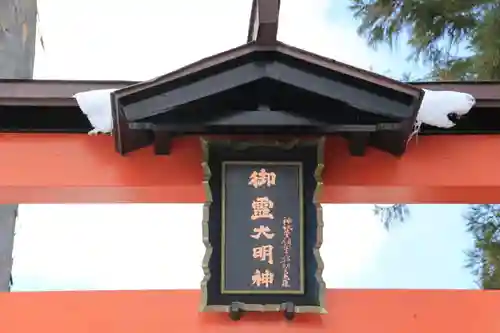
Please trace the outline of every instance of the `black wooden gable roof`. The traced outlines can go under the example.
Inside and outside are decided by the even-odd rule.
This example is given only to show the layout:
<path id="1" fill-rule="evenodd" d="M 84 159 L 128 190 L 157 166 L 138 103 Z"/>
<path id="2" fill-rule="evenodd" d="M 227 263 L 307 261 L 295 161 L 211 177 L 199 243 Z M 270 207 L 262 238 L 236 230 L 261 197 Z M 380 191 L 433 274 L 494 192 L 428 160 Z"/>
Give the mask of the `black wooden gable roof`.
<path id="1" fill-rule="evenodd" d="M 403 153 L 406 140 L 411 130 L 423 93 L 419 88 L 284 44 L 276 40 L 277 20 L 273 24 L 273 18 L 279 8 L 279 0 L 267 0 L 266 13 L 256 13 L 259 1 L 255 0 L 251 21 L 247 44 L 207 58 L 165 75 L 121 89 L 112 94 L 117 148 L 122 154 L 155 141 L 155 145 L 160 145 L 153 137 L 164 138 L 187 134 L 230 134 L 237 133 L 260 134 L 325 134 L 340 133 L 360 141 L 359 137 L 363 137 L 363 147 L 370 142 L 387 151 L 397 154 Z M 383 139 L 384 134 L 391 134 L 391 139 Z M 259 24 L 259 17 L 265 20 Z"/>

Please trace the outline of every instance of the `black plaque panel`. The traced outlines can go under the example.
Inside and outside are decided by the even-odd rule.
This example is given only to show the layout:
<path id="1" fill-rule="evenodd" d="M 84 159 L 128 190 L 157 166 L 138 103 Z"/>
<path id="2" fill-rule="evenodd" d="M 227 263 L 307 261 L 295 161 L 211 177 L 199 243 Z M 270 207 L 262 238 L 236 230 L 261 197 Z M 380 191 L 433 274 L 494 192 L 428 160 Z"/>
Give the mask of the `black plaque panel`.
<path id="1" fill-rule="evenodd" d="M 204 278 L 201 284 L 202 288 L 201 311 L 223 311 L 230 312 L 237 308 L 243 311 L 283 311 L 285 305 L 293 304 L 296 312 L 326 313 L 324 306 L 325 284 L 321 277 L 323 267 L 319 252 L 322 239 L 322 229 L 321 208 L 317 203 L 317 195 L 321 188 L 321 177 L 323 149 L 323 140 L 273 142 L 264 144 L 241 140 L 215 140 L 202 142 L 203 154 L 204 187 L 207 192 L 203 218 L 203 240 L 206 250 L 202 265 L 204 272 Z M 290 276 L 291 287 L 285 291 L 278 287 L 270 288 L 262 293 L 252 285 L 252 274 L 260 263 L 253 260 L 253 248 L 251 235 L 254 227 L 259 227 L 264 220 L 251 220 L 254 196 L 270 198 L 274 203 L 273 209 L 274 221 L 278 223 L 288 214 L 293 219 L 294 237 L 292 241 Z M 259 171 L 263 167 L 276 174 L 276 187 L 261 189 L 257 195 L 250 183 L 249 175 L 254 171 Z M 284 235 L 282 231 L 270 230 L 276 233 L 277 241 L 281 242 Z M 280 282 L 284 274 L 277 270 L 274 278 Z M 272 258 L 278 262 L 283 254 L 281 250 L 276 252 L 278 258 Z M 302 260 L 295 261 L 297 257 L 302 256 Z M 274 242 L 273 237 L 272 245 L 282 245 Z M 264 262 L 263 270 L 268 266 Z"/>
<path id="2" fill-rule="evenodd" d="M 222 163 L 222 226 L 221 293 L 226 294 L 304 294 L 303 204 L 302 162 L 278 162 L 232 161 Z"/>

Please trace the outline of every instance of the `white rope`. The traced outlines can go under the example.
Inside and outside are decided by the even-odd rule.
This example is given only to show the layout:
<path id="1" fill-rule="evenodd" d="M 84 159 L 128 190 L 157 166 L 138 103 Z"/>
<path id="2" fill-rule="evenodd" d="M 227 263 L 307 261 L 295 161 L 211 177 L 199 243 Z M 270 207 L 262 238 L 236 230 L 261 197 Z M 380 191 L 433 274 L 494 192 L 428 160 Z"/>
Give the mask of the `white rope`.
<path id="1" fill-rule="evenodd" d="M 418 135 L 420 131 L 422 124 L 423 124 L 421 120 L 416 119 L 411 132 L 406 143 L 407 147 L 414 136 L 418 144 Z"/>

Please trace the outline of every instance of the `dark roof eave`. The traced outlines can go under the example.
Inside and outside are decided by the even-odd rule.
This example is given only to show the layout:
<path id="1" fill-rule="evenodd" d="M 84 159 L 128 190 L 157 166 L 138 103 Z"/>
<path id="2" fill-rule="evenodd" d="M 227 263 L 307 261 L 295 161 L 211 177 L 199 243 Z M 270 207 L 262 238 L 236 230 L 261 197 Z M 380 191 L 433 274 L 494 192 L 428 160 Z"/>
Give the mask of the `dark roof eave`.
<path id="1" fill-rule="evenodd" d="M 365 70 L 354 67 L 286 44 L 279 42 L 275 45 L 259 45 L 255 43 L 248 43 L 215 55 L 200 60 L 177 70 L 147 81 L 142 82 L 125 87 L 117 91 L 113 94 L 114 98 L 118 99 L 151 89 L 166 83 L 201 71 L 222 64 L 226 62 L 255 52 L 272 51 L 278 52 L 304 62 L 321 67 L 325 70 L 328 70 L 350 76 L 356 79 L 385 87 L 417 98 L 421 98 L 422 92 L 420 88 Z"/>

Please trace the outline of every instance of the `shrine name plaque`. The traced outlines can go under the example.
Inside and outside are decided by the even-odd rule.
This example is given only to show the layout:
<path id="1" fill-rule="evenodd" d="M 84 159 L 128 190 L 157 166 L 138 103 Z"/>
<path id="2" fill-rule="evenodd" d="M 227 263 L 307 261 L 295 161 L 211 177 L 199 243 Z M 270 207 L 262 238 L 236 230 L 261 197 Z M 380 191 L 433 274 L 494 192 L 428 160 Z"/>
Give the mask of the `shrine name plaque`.
<path id="1" fill-rule="evenodd" d="M 302 162 L 277 162 L 231 161 L 222 163 L 222 209 L 221 294 L 304 294 L 303 203 Z"/>
<path id="2" fill-rule="evenodd" d="M 323 222 L 319 198 L 322 182 L 324 138 L 305 140 L 293 139 L 289 141 L 228 140 L 215 138 L 210 140 L 202 139 L 202 153 L 203 185 L 206 193 L 203 211 L 203 242 L 206 250 L 202 263 L 204 277 L 201 283 L 201 295 L 200 310 L 204 312 L 228 312 L 232 319 L 237 320 L 244 312 L 283 312 L 286 319 L 293 319 L 295 313 L 326 313 L 325 302 L 325 284 L 322 278 L 323 264 L 320 254 L 320 247 L 322 243 Z"/>

